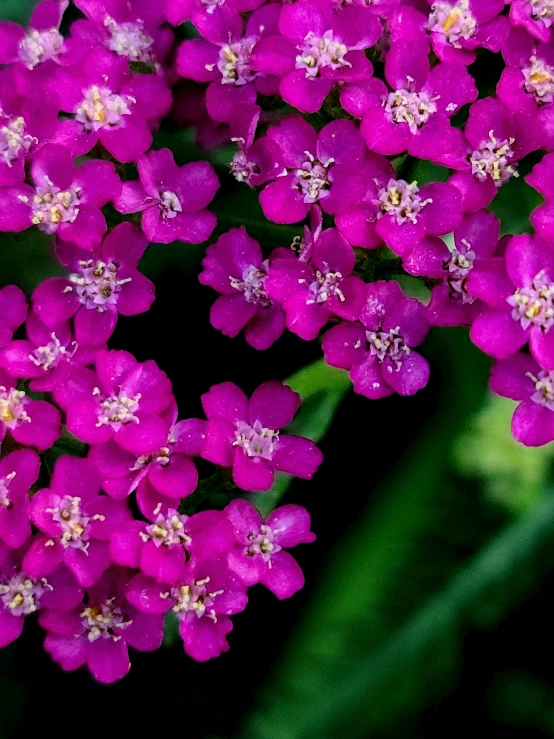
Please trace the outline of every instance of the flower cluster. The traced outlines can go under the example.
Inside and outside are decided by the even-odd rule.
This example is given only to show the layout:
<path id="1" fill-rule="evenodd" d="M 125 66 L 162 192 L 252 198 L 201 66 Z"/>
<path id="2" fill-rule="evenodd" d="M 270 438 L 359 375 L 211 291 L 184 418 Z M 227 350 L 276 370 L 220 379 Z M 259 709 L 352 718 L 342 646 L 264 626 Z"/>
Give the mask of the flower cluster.
<path id="1" fill-rule="evenodd" d="M 431 368 L 419 349 L 432 326 L 469 326 L 472 341 L 493 359 L 491 390 L 520 402 L 513 419 L 513 435 L 527 446 L 554 441 L 554 188 L 549 172 L 554 160 L 554 2 L 545 0 L 471 0 L 166 0 L 74 0 L 72 24 L 63 19 L 70 0 L 45 0 L 36 6 L 28 28 L 0 22 L 0 232 L 17 233 L 34 228 L 48 235 L 63 275 L 43 280 L 28 298 L 12 284 L 0 291 L 0 646 L 20 636 L 24 616 L 38 611 L 48 653 L 67 671 L 86 664 L 98 681 L 113 682 L 129 670 L 128 647 L 149 652 L 161 645 L 166 614 L 174 614 L 188 656 L 202 662 L 227 650 L 232 616 L 246 608 L 248 588 L 261 582 L 279 598 L 291 597 L 303 584 L 302 570 L 286 549 L 315 540 L 306 509 L 289 503 L 276 509 L 264 520 L 253 503 L 273 486 L 276 472 L 311 480 L 323 458 L 311 440 L 283 432 L 298 411 L 300 396 L 279 380 L 264 381 L 249 398 L 234 383 L 222 382 L 201 395 L 205 418 L 180 419 L 170 380 L 154 360 L 140 362 L 127 352 L 108 347 L 119 317 L 147 312 L 155 299 L 155 285 L 141 272 L 141 258 L 150 244 L 207 243 L 199 281 L 219 293 L 210 311 L 211 325 L 231 339 L 241 333 L 255 350 L 267 350 L 288 330 L 307 342 L 320 338 L 326 363 L 349 372 L 355 392 L 373 400 L 416 393 L 427 385 Z M 169 115 L 172 126 L 191 125 L 200 147 L 233 146 L 223 187 L 254 191 L 265 219 L 276 224 L 301 224 L 294 242 L 267 251 L 243 226 L 219 230 L 211 205 L 221 181 L 209 161 L 182 161 L 155 136 Z M 545 199 L 529 218 L 535 234 L 500 235 L 500 223 L 489 206 L 531 152 L 535 166 L 524 180 Z M 208 508 L 209 497 L 197 490 L 216 477 L 232 492 L 224 510 Z M 505 63 L 496 85 L 478 85 L 479 62 L 495 54 Z M 186 22 L 184 41 L 171 28 Z"/>

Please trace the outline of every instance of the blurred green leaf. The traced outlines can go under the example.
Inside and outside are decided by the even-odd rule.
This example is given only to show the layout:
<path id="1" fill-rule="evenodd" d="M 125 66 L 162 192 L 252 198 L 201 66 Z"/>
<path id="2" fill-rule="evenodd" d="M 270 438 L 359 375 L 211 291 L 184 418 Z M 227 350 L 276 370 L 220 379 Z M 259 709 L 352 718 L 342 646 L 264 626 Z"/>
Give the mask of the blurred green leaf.
<path id="1" fill-rule="evenodd" d="M 2 0 L 0 7 L 0 21 L 10 21 L 22 24 L 26 24 L 30 17 L 32 10 L 37 5 L 37 0 Z"/>
<path id="2" fill-rule="evenodd" d="M 216 214 L 218 218 L 218 227 L 222 232 L 234 227 L 244 226 L 250 236 L 259 241 L 262 246 L 289 246 L 297 235 L 301 234 L 303 228 L 299 225 L 279 225 L 268 221 L 263 214 L 259 201 L 258 193 L 244 184 L 239 189 L 216 201 L 211 208 Z"/>
<path id="3" fill-rule="evenodd" d="M 38 284 L 46 278 L 65 274 L 64 270 L 55 258 L 53 252 L 53 240 L 35 227 L 19 234 L 0 234 L 0 261 L 2 265 L 1 284 L 17 284 L 27 295 L 31 294 Z"/>
<path id="4" fill-rule="evenodd" d="M 329 366 L 325 363 L 324 359 L 320 359 L 289 377 L 285 382 L 301 395 L 303 401 L 299 411 L 291 424 L 287 427 L 287 432 L 306 437 L 316 442 L 321 440 L 330 427 L 334 415 L 351 384 L 348 373 Z M 263 494 L 255 494 L 250 498 L 264 516 L 274 508 L 285 493 L 292 479 L 289 475 L 278 475 L 276 481 L 271 490 Z"/>
<path id="5" fill-rule="evenodd" d="M 467 476 L 483 478 L 486 491 L 490 498 L 516 513 L 523 512 L 536 502 L 549 480 L 552 462 L 554 458 L 554 445 L 533 448 L 524 446 L 513 439 L 511 431 L 511 417 L 516 406 L 514 401 L 490 394 L 486 403 L 476 416 L 469 420 L 467 427 L 454 447 L 454 455 L 458 469 Z"/>
<path id="6" fill-rule="evenodd" d="M 254 714 L 243 736 L 250 736 L 293 739 L 311 736 L 332 737 L 346 731 L 349 736 L 366 736 L 402 718 L 402 714 L 439 696 L 450 682 L 461 653 L 461 637 L 471 622 L 490 628 L 508 607 L 514 604 L 533 584 L 528 573 L 534 573 L 535 581 L 554 565 L 554 496 L 549 496 L 525 516 L 507 527 L 473 560 L 454 577 L 444 590 L 433 597 L 398 631 L 382 644 L 374 653 L 364 657 L 348 653 L 348 671 L 342 665 L 330 664 L 324 652 L 315 652 L 312 638 L 309 657 L 312 674 L 324 675 L 317 692 L 306 702 L 306 692 L 312 694 L 313 679 L 308 687 L 296 677 L 294 686 L 283 681 L 266 699 L 266 704 Z M 344 628 L 338 620 L 334 628 Z M 293 675 L 294 667 L 287 674 Z"/>
<path id="7" fill-rule="evenodd" d="M 495 676 L 487 692 L 486 698 L 489 709 L 496 720 L 504 724 L 527 728 L 535 728 L 547 732 L 550 736 L 554 736 L 554 689 L 530 673 L 518 670 L 508 670 Z"/>
<path id="8" fill-rule="evenodd" d="M 529 167 L 522 169 L 519 177 L 514 177 L 502 186 L 491 204 L 490 208 L 501 220 L 501 235 L 528 233 L 532 231 L 529 215 L 542 201 L 541 195 L 524 182 L 524 175 Z"/>

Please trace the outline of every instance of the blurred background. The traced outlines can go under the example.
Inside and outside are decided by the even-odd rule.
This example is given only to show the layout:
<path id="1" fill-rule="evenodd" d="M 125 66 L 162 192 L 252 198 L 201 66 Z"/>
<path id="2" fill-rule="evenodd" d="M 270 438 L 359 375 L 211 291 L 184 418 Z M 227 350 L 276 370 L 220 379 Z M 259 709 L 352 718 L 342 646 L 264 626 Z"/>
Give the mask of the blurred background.
<path id="1" fill-rule="evenodd" d="M 248 609 L 234 618 L 230 652 L 207 664 L 196 664 L 186 657 L 171 627 L 163 648 L 156 654 L 133 654 L 131 674 L 122 682 L 109 687 L 96 684 L 85 671 L 63 674 L 41 650 L 41 631 L 29 621 L 22 639 L 0 653 L 0 737 L 25 736 L 36 730 L 85 736 L 128 733 L 257 739 L 301 739 L 308 737 L 425 738 L 439 734 L 460 738 L 477 729 L 488 736 L 537 738 L 554 736 L 553 593 L 554 542 L 553 449 L 524 449 L 511 439 L 509 425 L 513 403 L 487 394 L 489 361 L 470 344 L 466 330 L 434 330 L 421 350 L 433 366 L 431 383 L 415 397 L 370 402 L 353 394 L 342 373 L 324 369 L 318 342 L 305 343 L 288 333 L 272 350 L 257 354 L 240 338 L 228 341 L 209 326 L 208 314 L 215 295 L 196 281 L 205 247 L 150 245 L 141 267 L 157 284 L 157 300 L 149 314 L 120 321 L 110 346 L 130 350 L 140 361 L 153 357 L 173 380 L 182 418 L 201 414 L 199 396 L 213 383 L 232 379 L 249 392 L 268 378 L 290 379 L 307 400 L 296 429 L 320 441 L 326 461 L 313 482 L 280 483 L 261 504 L 269 508 L 280 498 L 304 505 L 311 511 L 317 543 L 293 551 L 306 575 L 306 589 L 284 603 L 260 586 L 252 590 Z M 220 173 L 222 188 L 216 202 L 220 232 L 241 224 L 266 247 L 289 244 L 300 229 L 264 223 L 255 193 L 236 185 L 225 169 L 229 151 L 214 151 L 208 156 Z M 0 237 L 0 281 L 19 284 L 29 295 L 39 281 L 59 271 L 46 238 L 34 233 Z M 494 204 L 505 234 L 524 232 L 537 196 L 520 178 L 504 186 Z M 193 146 L 191 132 L 168 124 L 156 140 L 156 147 L 171 146 L 179 163 L 202 156 Z M 0 20 L 26 21 L 34 4 L 31 0 L 0 0 Z M 448 175 L 432 165 L 420 165 L 409 174 L 420 182 Z M 421 289 L 408 279 L 403 286 L 412 293 Z M 488 56 L 482 64 L 493 71 L 497 62 Z"/>

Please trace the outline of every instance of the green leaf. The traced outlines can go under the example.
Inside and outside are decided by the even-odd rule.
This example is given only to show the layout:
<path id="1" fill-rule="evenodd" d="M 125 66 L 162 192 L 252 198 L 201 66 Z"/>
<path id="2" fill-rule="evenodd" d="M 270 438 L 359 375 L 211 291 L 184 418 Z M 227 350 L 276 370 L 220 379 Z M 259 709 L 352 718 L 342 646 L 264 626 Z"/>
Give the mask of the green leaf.
<path id="1" fill-rule="evenodd" d="M 216 201 L 211 208 L 216 214 L 218 219 L 218 227 L 222 232 L 234 227 L 244 226 L 250 236 L 259 241 L 262 246 L 289 246 L 295 237 L 301 234 L 302 230 L 301 226 L 280 225 L 269 222 L 264 216 L 259 202 L 258 193 L 243 184 L 239 189 Z"/>
<path id="2" fill-rule="evenodd" d="M 256 736 L 262 739 L 339 736 L 354 715 L 367 734 L 348 733 L 349 736 L 368 736 L 402 717 L 403 712 L 437 697 L 449 683 L 461 654 L 461 636 L 469 624 L 476 622 L 482 627 L 492 627 L 507 609 L 521 598 L 554 564 L 554 498 L 552 494 L 521 519 L 507 527 L 439 593 L 433 597 L 396 633 L 368 657 L 349 659 L 348 670 L 337 670 L 338 665 L 329 666 L 326 653 L 310 653 L 311 668 L 326 672 L 325 684 L 308 704 L 302 682 L 282 685 L 271 696 L 272 703 L 268 703 L 252 717 L 243 736 Z M 534 583 L 528 576 L 534 572 Z"/>
<path id="3" fill-rule="evenodd" d="M 298 371 L 284 382 L 302 396 L 302 405 L 294 420 L 286 430 L 290 433 L 306 437 L 316 442 L 322 439 L 329 427 L 335 413 L 351 384 L 348 373 L 329 366 L 321 359 Z M 268 493 L 251 495 L 251 500 L 265 517 L 274 508 L 285 493 L 292 480 L 290 476 L 278 475 L 275 483 Z"/>
<path id="4" fill-rule="evenodd" d="M 32 11 L 37 4 L 36 0 L 3 0 L 0 9 L 0 21 L 10 21 L 25 25 L 28 21 Z"/>
<path id="5" fill-rule="evenodd" d="M 521 513 L 534 505 L 547 485 L 550 475 L 552 461 L 554 457 L 554 445 L 545 445 L 541 447 L 526 447 L 514 440 L 511 431 L 511 418 L 517 404 L 512 400 L 490 394 L 486 403 L 476 416 L 469 419 L 466 429 L 454 447 L 454 456 L 457 467 L 466 477 L 481 478 L 485 486 L 485 491 L 491 499 L 499 503 L 514 513 Z"/>
<path id="6" fill-rule="evenodd" d="M 50 277 L 65 275 L 64 270 L 53 255 L 53 239 L 35 228 L 33 228 L 19 234 L 0 234 L 0 262 L 2 266 L 1 284 L 16 284 L 29 296 L 39 283 Z"/>
<path id="7" fill-rule="evenodd" d="M 529 167 L 521 168 L 520 176 L 512 178 L 500 188 L 489 208 L 501 219 L 501 235 L 528 233 L 532 231 L 529 215 L 542 201 L 541 196 L 524 181 L 524 174 Z"/>

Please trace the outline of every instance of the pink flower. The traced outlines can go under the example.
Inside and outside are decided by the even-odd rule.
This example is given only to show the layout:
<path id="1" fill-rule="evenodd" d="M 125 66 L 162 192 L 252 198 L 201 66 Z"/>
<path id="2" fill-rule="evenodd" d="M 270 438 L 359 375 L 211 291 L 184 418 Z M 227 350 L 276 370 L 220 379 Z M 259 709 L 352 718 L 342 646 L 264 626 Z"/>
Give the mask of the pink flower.
<path id="1" fill-rule="evenodd" d="M 313 113 L 318 111 L 335 84 L 351 80 L 361 80 L 371 77 L 373 68 L 363 51 L 375 44 L 382 32 L 382 28 L 374 13 L 364 5 L 334 5 L 328 0 L 309 0 L 293 4 L 284 4 L 279 19 L 279 30 L 282 35 L 268 33 L 253 49 L 253 63 L 256 70 L 281 77 L 279 91 L 284 101 L 305 113 Z"/>
<path id="2" fill-rule="evenodd" d="M 46 576 L 63 562 L 73 573 L 80 586 L 89 587 L 95 583 L 111 563 L 108 540 L 111 535 L 131 519 L 131 514 L 125 503 L 100 495 L 100 477 L 89 460 L 65 455 L 59 458 L 54 467 L 50 487 L 38 491 L 32 498 L 30 512 L 32 522 L 43 533 L 34 539 L 23 561 L 23 568 L 31 575 L 37 577 Z"/>
<path id="3" fill-rule="evenodd" d="M 137 498 L 142 511 L 151 523 L 135 521 L 130 522 L 111 537 L 110 550 L 113 561 L 122 565 L 141 569 L 144 574 L 161 583 L 175 583 L 185 576 L 187 562 L 192 558 L 203 556 L 213 557 L 228 553 L 232 549 L 234 541 L 232 528 L 223 511 L 211 510 L 202 511 L 190 516 L 180 514 L 175 507 L 177 501 L 165 498 L 159 494 L 144 481 L 140 486 Z"/>
<path id="4" fill-rule="evenodd" d="M 125 58 L 131 63 L 157 66 L 158 62 L 164 63 L 174 41 L 173 33 L 164 23 L 163 3 L 154 3 L 149 0 L 132 0 L 122 3 L 117 0 L 75 0 L 75 4 L 89 19 L 74 22 L 71 29 L 72 35 L 85 40 L 92 45 L 103 46 L 114 53 Z"/>
<path id="5" fill-rule="evenodd" d="M 113 568 L 104 574 L 99 582 L 87 589 L 85 600 L 79 607 L 67 613 L 52 609 L 45 610 L 40 614 L 39 623 L 48 632 L 43 647 L 64 670 L 71 671 L 86 665 L 97 680 L 104 683 L 111 683 L 124 677 L 130 669 L 128 646 L 141 651 L 152 651 L 160 647 L 163 639 L 163 617 L 158 614 L 146 614 L 134 607 L 125 598 L 125 590 L 133 573 L 119 568 Z"/>
<path id="6" fill-rule="evenodd" d="M 17 389 L 17 379 L 7 374 L 4 370 L 0 368 L 0 443 L 9 434 L 17 443 L 27 446 L 31 446 L 41 451 L 48 449 L 61 436 L 61 420 L 59 411 L 51 403 L 41 400 L 33 400 L 23 391 Z"/>
<path id="7" fill-rule="evenodd" d="M 313 203 L 318 203 L 325 213 L 336 214 L 346 212 L 358 204 L 365 196 L 373 173 L 366 157 L 366 146 L 357 126 L 350 120 L 336 120 L 328 124 L 318 133 L 301 117 L 290 117 L 268 128 L 267 140 L 272 142 L 272 152 L 276 143 L 280 150 L 278 155 L 279 173 L 271 175 L 275 181 L 268 184 L 260 194 L 260 203 L 266 217 L 276 223 L 294 223 L 305 219 Z"/>
<path id="8" fill-rule="evenodd" d="M 59 242 L 55 251 L 63 266 L 70 272 L 68 278 L 50 278 L 39 284 L 32 297 L 33 310 L 47 326 L 51 328 L 74 317 L 75 334 L 78 344 L 99 346 L 108 340 L 116 326 L 118 314 L 129 316 L 148 311 L 154 299 L 155 285 L 137 270 L 138 264 L 147 246 L 147 241 L 139 228 L 129 223 L 121 223 L 112 230 L 92 253 L 84 251 L 70 243 Z"/>
<path id="9" fill-rule="evenodd" d="M 285 259 L 277 258 L 269 266 L 269 272 L 265 285 L 269 296 L 284 308 L 287 328 L 306 340 L 314 340 L 333 315 L 349 320 L 356 320 L 365 301 L 366 287 L 362 280 L 352 273 L 355 265 L 355 256 L 352 248 L 336 228 L 329 228 L 316 235 L 311 234 L 312 240 L 309 250 L 303 251 L 298 259 L 291 259 L 290 251 Z"/>
<path id="10" fill-rule="evenodd" d="M 33 95 L 20 95 L 17 89 L 17 77 L 12 67 L 0 71 L 0 186 L 17 185 L 25 180 L 25 166 L 39 147 L 53 138 L 59 126 L 58 115 L 60 108 L 58 96 L 53 92 L 37 102 Z"/>
<path id="11" fill-rule="evenodd" d="M 227 515 L 233 526 L 236 541 L 235 546 L 229 554 L 228 563 L 230 568 L 248 586 L 261 582 L 280 599 L 289 598 L 304 586 L 304 576 L 298 564 L 285 549 L 304 543 L 312 543 L 316 537 L 310 530 L 310 517 L 305 508 L 295 505 L 285 505 L 273 511 L 264 522 L 260 514 L 252 504 L 245 500 L 235 499 L 226 508 Z"/>
<path id="12" fill-rule="evenodd" d="M 119 162 L 135 162 L 152 144 L 152 136 L 149 124 L 168 113 L 171 106 L 171 94 L 164 77 L 157 75 L 140 75 L 132 77 L 126 57 L 119 57 L 101 48 L 93 51 L 79 64 L 60 71 L 57 89 L 60 97 L 62 110 L 73 114 L 74 118 L 65 122 L 55 140 L 69 147 L 75 156 L 87 153 L 99 142 Z"/>
<path id="13" fill-rule="evenodd" d="M 171 587 L 163 587 L 143 575 L 137 575 L 129 584 L 126 597 L 135 607 L 149 614 L 162 614 L 170 610 L 175 614 L 179 621 L 179 631 L 183 641 L 185 652 L 194 659 L 201 662 L 214 658 L 230 649 L 225 636 L 232 630 L 232 623 L 229 617 L 245 609 L 247 603 L 246 586 L 230 572 L 224 558 L 214 559 L 202 558 L 188 563 L 183 577 Z"/>
<path id="14" fill-rule="evenodd" d="M 101 347 L 80 346 L 74 339 L 70 325 L 66 322 L 49 328 L 42 323 L 37 316 L 31 313 L 26 322 L 27 340 L 15 340 L 0 350 L 0 365 L 4 367 L 9 374 L 23 378 L 31 378 L 30 389 L 39 392 L 49 392 L 57 389 L 66 382 L 73 367 L 80 367 L 93 364 L 97 352 Z"/>
<path id="15" fill-rule="evenodd" d="M 241 21 L 238 26 L 232 16 L 227 18 L 229 25 L 219 28 L 212 38 L 214 43 L 201 39 L 185 40 L 177 51 L 176 65 L 179 76 L 199 82 L 206 82 L 210 83 L 206 93 L 206 106 L 211 117 L 217 121 L 228 122 L 235 107 L 241 103 L 255 104 L 258 92 L 265 95 L 274 95 L 277 91 L 276 79 L 257 70 L 252 63 L 252 55 L 260 39 L 277 32 L 277 23 L 281 9 L 278 3 L 269 3 L 253 12 L 247 20 L 244 34 Z"/>
<path id="16" fill-rule="evenodd" d="M 405 297 L 397 282 L 379 281 L 368 285 L 367 302 L 361 313 L 359 323 L 342 323 L 328 331 L 323 340 L 323 349 L 326 362 L 332 366 L 349 370 L 354 387 L 354 391 L 371 399 L 378 399 L 397 393 L 404 396 L 413 395 L 427 384 L 429 377 L 429 366 L 426 360 L 412 348 L 424 341 L 429 329 L 424 306 L 416 300 Z"/>
<path id="17" fill-rule="evenodd" d="M 162 447 L 167 440 L 167 426 L 160 416 L 173 400 L 171 384 L 165 373 L 160 370 L 152 359 L 140 364 L 129 352 L 99 350 L 96 359 L 96 371 L 85 369 L 77 369 L 72 373 L 69 384 L 55 392 L 55 400 L 67 411 L 67 429 L 85 443 L 96 444 L 107 442 L 113 437 L 116 443 L 135 454 L 150 454 Z"/>
<path id="18" fill-rule="evenodd" d="M 277 257 L 288 256 L 294 260 L 291 250 L 276 249 L 267 260 L 263 259 L 261 248 L 258 242 L 249 237 L 244 227 L 229 230 L 207 249 L 206 256 L 202 262 L 203 269 L 198 278 L 202 284 L 211 286 L 221 294 L 212 306 L 210 313 L 210 323 L 226 336 L 233 338 L 245 328 L 245 340 L 255 349 L 268 349 L 282 334 L 285 327 L 285 318 L 282 308 L 270 298 L 265 285 L 270 263 Z"/>
<path id="19" fill-rule="evenodd" d="M 61 613 L 69 611 L 76 607 L 83 597 L 83 591 L 69 570 L 64 566 L 59 567 L 46 578 L 31 577 L 20 565 L 28 546 L 28 542 L 18 549 L 10 549 L 0 543 L 0 647 L 7 646 L 21 635 L 23 629 L 25 617 L 41 609 L 55 609 Z"/>
<path id="20" fill-rule="evenodd" d="M 138 162 L 140 181 L 128 181 L 123 184 L 121 195 L 114 200 L 115 208 L 121 213 L 143 212 L 142 221 L 142 228 L 149 241 L 167 244 L 177 240 L 192 243 L 202 243 L 208 239 L 216 225 L 216 216 L 205 209 L 214 197 L 219 185 L 218 179 L 212 166 L 206 162 L 192 162 L 179 167 L 175 162 L 172 154 L 167 148 L 156 151 L 152 151 L 140 158 Z"/>
<path id="21" fill-rule="evenodd" d="M 191 456 L 200 454 L 204 443 L 206 422 L 199 419 L 188 419 L 177 422 L 177 405 L 173 403 L 160 415 L 166 424 L 167 436 L 165 444 L 151 454 L 137 456 L 123 449 L 112 440 L 91 447 L 89 457 L 100 472 L 102 478 L 102 488 L 114 499 L 123 499 L 136 490 L 143 479 L 147 479 L 150 486 L 162 496 L 178 500 L 191 494 L 197 486 L 198 474 Z"/>
<path id="22" fill-rule="evenodd" d="M 107 161 L 91 160 L 85 162 L 78 169 L 74 168 L 73 158 L 69 150 L 57 144 L 47 144 L 41 148 L 33 158 L 31 172 L 35 187 L 26 184 L 10 187 L 0 187 L 0 232 L 21 232 L 34 225 L 48 234 L 56 233 L 62 240 L 71 241 L 80 247 L 89 251 L 99 244 L 107 228 L 106 222 L 100 208 L 119 194 L 121 185 L 113 164 Z"/>
<path id="23" fill-rule="evenodd" d="M 202 404 L 208 420 L 205 445 L 202 454 L 205 459 L 224 467 L 232 467 L 233 478 L 237 486 L 245 490 L 260 491 L 269 490 L 274 480 L 274 471 L 281 471 L 305 479 L 311 479 L 322 461 L 322 454 L 313 442 L 305 438 L 280 433 L 279 429 L 291 422 L 300 404 L 300 395 L 278 381 L 271 381 L 258 386 L 249 401 L 241 389 L 229 381 L 211 387 L 208 393 L 202 395 Z"/>

